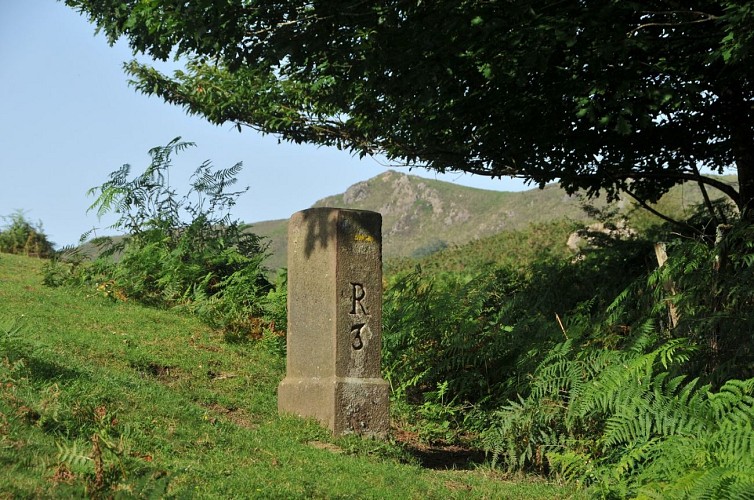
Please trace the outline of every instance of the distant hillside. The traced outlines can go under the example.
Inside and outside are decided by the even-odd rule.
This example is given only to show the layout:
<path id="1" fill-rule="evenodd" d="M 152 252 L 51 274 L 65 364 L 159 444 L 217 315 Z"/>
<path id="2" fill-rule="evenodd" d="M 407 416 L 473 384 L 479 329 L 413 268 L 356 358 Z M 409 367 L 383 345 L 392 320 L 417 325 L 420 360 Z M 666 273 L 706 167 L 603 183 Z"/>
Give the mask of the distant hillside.
<path id="1" fill-rule="evenodd" d="M 578 196 L 569 196 L 556 185 L 520 192 L 502 192 L 471 188 L 392 171 L 388 171 L 371 179 L 353 185 L 343 193 L 325 198 L 315 203 L 315 207 L 335 207 L 378 211 L 383 215 L 384 260 L 408 257 L 420 257 L 441 249 L 460 245 L 506 231 L 523 229 L 534 223 L 544 223 L 564 219 L 585 223 L 592 221 L 581 208 L 582 202 Z M 269 238 L 272 255 L 267 264 L 272 269 L 285 266 L 287 246 L 287 220 L 252 223 L 252 231 Z M 674 189 L 659 204 L 664 211 L 674 216 L 681 216 L 703 200 L 696 186 L 687 184 Z M 634 205 L 622 199 L 616 206 L 628 211 Z M 642 224 L 647 224 L 651 217 L 642 214 Z"/>
<path id="2" fill-rule="evenodd" d="M 445 247 L 457 245 L 507 230 L 525 227 L 531 223 L 551 220 L 553 216 L 584 219 L 578 200 L 553 187 L 522 192 L 501 192 L 471 188 L 392 171 L 388 171 L 378 176 L 350 187 L 344 193 L 327 197 L 315 203 L 314 207 L 334 207 L 377 211 L 383 215 L 384 258 L 420 256 Z M 285 267 L 287 220 L 261 222 L 252 224 L 252 231 L 270 239 L 270 249 L 273 255 L 268 262 L 270 268 Z"/>

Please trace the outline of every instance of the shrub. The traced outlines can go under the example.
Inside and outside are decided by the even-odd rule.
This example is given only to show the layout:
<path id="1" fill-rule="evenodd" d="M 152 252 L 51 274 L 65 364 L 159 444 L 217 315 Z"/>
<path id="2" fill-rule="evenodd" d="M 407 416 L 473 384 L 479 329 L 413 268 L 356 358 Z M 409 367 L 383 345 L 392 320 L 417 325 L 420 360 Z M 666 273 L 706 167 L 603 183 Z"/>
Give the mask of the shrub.
<path id="1" fill-rule="evenodd" d="M 25 255 L 35 257 L 48 258 L 54 255 L 54 244 L 49 241 L 43 230 L 41 221 L 35 224 L 28 221 L 21 210 L 11 215 L 0 217 L 7 222 L 5 227 L 0 233 L 0 252 Z"/>
<path id="2" fill-rule="evenodd" d="M 503 404 L 493 413 L 482 440 L 495 459 L 511 470 L 529 469 L 552 470 L 566 479 L 588 485 L 604 497 L 642 496 L 656 498 L 741 498 L 752 492 L 754 472 L 754 379 L 748 378 L 752 366 L 751 343 L 753 270 L 754 266 L 749 224 L 734 224 L 713 245 L 701 239 L 679 239 L 668 246 L 670 256 L 666 264 L 637 279 L 607 307 L 594 309 L 592 314 L 577 314 L 563 328 L 568 338 L 552 347 L 530 376 L 528 386 L 517 399 Z M 676 321 L 668 320 L 671 306 L 675 311 Z"/>
<path id="3" fill-rule="evenodd" d="M 92 265 L 73 267 L 69 282 L 86 283 L 97 288 L 98 292 L 116 299 L 131 300 L 158 307 L 184 307 L 199 314 L 212 325 L 233 329 L 249 328 L 263 312 L 261 302 L 272 289 L 262 267 L 266 246 L 261 238 L 247 230 L 237 221 L 230 218 L 230 210 L 245 190 L 230 191 L 241 168 L 240 163 L 226 169 L 214 170 L 210 162 L 204 162 L 193 172 L 188 193 L 180 197 L 170 186 L 168 180 L 173 155 L 194 145 L 176 138 L 167 145 L 149 150 L 152 161 L 142 173 L 130 179 L 131 166 L 125 165 L 111 174 L 107 182 L 89 191 L 98 197 L 90 208 L 101 215 L 112 212 L 120 215 L 112 228 L 127 233 L 122 239 L 101 238 L 95 241 L 105 250 Z M 47 281 L 53 284 L 60 281 L 57 270 L 49 268 Z"/>
<path id="4" fill-rule="evenodd" d="M 420 268 L 391 277 L 385 289 L 383 312 L 383 370 L 391 385 L 394 399 L 407 401 L 414 406 L 413 413 L 432 400 L 437 388 L 443 386 L 444 401 L 465 408 L 476 408 L 481 420 L 467 419 L 463 425 L 484 425 L 484 413 L 528 390 L 529 376 L 551 349 L 564 338 L 563 328 L 575 328 L 589 324 L 593 315 L 609 305 L 607 297 L 614 296 L 636 276 L 646 271 L 643 254 L 634 250 L 642 247 L 641 242 L 624 242 L 607 252 L 595 252 L 576 262 L 558 258 L 542 260 L 523 270 L 507 267 L 491 268 L 471 274 L 427 272 Z"/>
<path id="5" fill-rule="evenodd" d="M 695 237 L 670 238 L 667 248 L 668 260 L 659 268 L 648 240 L 604 240 L 574 261 L 552 258 L 535 260 L 524 269 L 499 267 L 473 273 L 404 272 L 392 277 L 386 288 L 384 316 L 384 364 L 399 410 L 425 437 L 442 439 L 481 429 L 479 439 L 496 463 L 512 471 L 539 471 L 589 486 L 594 493 L 611 498 L 638 496 L 657 498 L 738 498 L 750 496 L 754 483 L 754 425 L 754 351 L 751 346 L 754 317 L 754 238 L 750 224 L 736 223 L 701 232 Z"/>

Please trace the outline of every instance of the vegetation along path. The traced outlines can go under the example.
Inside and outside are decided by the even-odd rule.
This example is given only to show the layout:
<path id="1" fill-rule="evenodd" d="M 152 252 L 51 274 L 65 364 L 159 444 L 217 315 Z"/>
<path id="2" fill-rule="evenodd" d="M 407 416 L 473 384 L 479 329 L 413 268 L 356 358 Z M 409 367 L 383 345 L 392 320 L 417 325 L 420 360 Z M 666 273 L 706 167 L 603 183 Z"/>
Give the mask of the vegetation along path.
<path id="1" fill-rule="evenodd" d="M 514 481 L 482 464 L 471 470 L 439 470 L 422 467 L 420 461 L 395 441 L 381 442 L 352 437 L 335 439 L 313 423 L 277 416 L 275 389 L 284 372 L 284 357 L 275 342 L 229 343 L 224 337 L 190 316 L 111 300 L 103 287 L 99 293 L 43 286 L 41 260 L 0 253 L 0 496 L 15 497 L 147 496 L 237 498 L 573 498 L 575 490 L 525 478 Z"/>

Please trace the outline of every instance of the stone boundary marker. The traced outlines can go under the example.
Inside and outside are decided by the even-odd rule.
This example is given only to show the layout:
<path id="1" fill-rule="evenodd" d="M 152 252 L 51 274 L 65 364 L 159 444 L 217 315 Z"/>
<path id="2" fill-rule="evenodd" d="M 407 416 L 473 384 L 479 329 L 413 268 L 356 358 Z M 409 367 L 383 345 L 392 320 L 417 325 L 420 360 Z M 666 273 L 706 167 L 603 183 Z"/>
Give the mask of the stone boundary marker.
<path id="1" fill-rule="evenodd" d="M 352 433 L 382 436 L 389 430 L 389 386 L 380 376 L 382 312 L 382 266 L 381 215 L 375 212 L 332 208 L 315 208 L 296 212 L 289 221 L 288 268 L 288 311 L 287 372 L 278 389 L 278 412 L 314 418 L 336 434 Z"/>

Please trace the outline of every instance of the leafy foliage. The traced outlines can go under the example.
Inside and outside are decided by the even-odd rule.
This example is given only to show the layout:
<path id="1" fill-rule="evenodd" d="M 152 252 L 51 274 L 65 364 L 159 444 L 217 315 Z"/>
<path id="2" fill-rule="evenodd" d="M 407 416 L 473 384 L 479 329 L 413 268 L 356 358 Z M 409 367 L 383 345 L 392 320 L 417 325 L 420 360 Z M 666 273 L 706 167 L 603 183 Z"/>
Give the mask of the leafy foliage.
<path id="1" fill-rule="evenodd" d="M 709 221 L 690 219 L 688 229 L 693 237 L 676 237 L 656 229 L 650 234 L 667 237 L 667 260 L 658 266 L 649 242 L 638 238 L 623 241 L 600 237 L 575 260 L 535 258 L 522 268 L 481 267 L 484 271 L 440 272 L 423 268 L 394 275 L 385 291 L 385 361 L 400 415 L 412 415 L 415 427 L 429 439 L 457 439 L 465 433 L 476 432 L 495 463 L 513 471 L 538 471 L 586 486 L 595 494 L 606 497 L 700 498 L 745 498 L 751 490 L 754 409 L 751 342 L 752 268 L 750 226 L 744 221 L 718 227 L 717 235 L 708 231 Z M 444 251 L 428 258 L 441 263 Z M 475 254 L 484 253 L 479 241 L 473 248 Z"/>
<path id="2" fill-rule="evenodd" d="M 198 313 L 211 324 L 229 329 L 261 335 L 263 309 L 262 302 L 273 287 L 265 277 L 262 262 L 265 256 L 265 246 L 262 240 L 230 217 L 230 210 L 242 191 L 230 191 L 241 168 L 240 163 L 226 169 L 213 170 L 209 160 L 202 163 L 194 172 L 188 194 L 180 197 L 169 185 L 169 173 L 173 155 L 194 145 L 176 138 L 167 145 L 150 149 L 151 162 L 142 173 L 130 179 L 131 166 L 125 165 L 111 174 L 107 182 L 89 191 L 97 197 L 91 208 L 101 215 L 112 212 L 120 216 L 111 228 L 127 232 L 126 236 L 118 241 L 106 237 L 95 241 L 105 249 L 92 265 L 83 267 L 74 263 L 69 281 L 93 285 L 99 293 L 117 300 L 132 300 L 159 307 L 185 307 Z M 48 284 L 60 283 L 59 268 L 51 267 L 46 272 Z"/>
<path id="3" fill-rule="evenodd" d="M 22 211 L 19 211 L 9 216 L 0 217 L 6 221 L 6 225 L 4 229 L 0 231 L 0 252 L 10 253 L 45 258 L 51 257 L 55 254 L 54 244 L 49 241 L 43 230 L 41 222 L 34 224 L 26 219 Z"/>
<path id="4" fill-rule="evenodd" d="M 748 235 L 748 224 L 734 226 L 715 248 L 694 240 L 673 242 L 668 262 L 626 288 L 609 307 L 597 309 L 598 314 L 565 325 L 566 340 L 552 347 L 535 370 L 523 396 L 498 408 L 483 436 L 488 450 L 510 469 L 535 468 L 557 472 L 565 478 L 586 485 L 608 497 L 645 496 L 663 498 L 709 497 L 734 498 L 751 489 L 754 397 L 752 398 L 753 379 L 739 380 L 731 377 L 749 377 L 752 359 L 749 351 L 751 310 L 742 307 L 752 303 L 748 263 L 744 265 L 750 244 L 741 240 L 739 230 Z M 724 285 L 735 292 L 722 298 L 715 293 L 719 282 L 739 279 L 738 286 Z M 675 326 L 669 319 L 669 308 L 674 306 L 679 320 Z M 729 275 L 726 266 L 737 269 Z"/>
<path id="5" fill-rule="evenodd" d="M 754 466 L 751 453 L 754 380 L 728 380 L 717 393 L 695 380 L 686 383 L 686 377 L 670 375 L 689 356 L 682 340 L 668 342 L 644 355 L 635 350 L 617 351 L 577 350 L 571 341 L 558 346 L 535 373 L 531 396 L 500 408 L 484 436 L 494 454 L 510 468 L 531 466 L 551 467 L 566 479 L 589 485 L 606 496 L 624 497 L 638 495 L 666 498 L 695 497 L 738 498 L 734 493 L 751 489 Z"/>
<path id="6" fill-rule="evenodd" d="M 86 14 L 112 43 L 124 36 L 134 51 L 160 59 L 180 56 L 189 60 L 185 70 L 169 76 L 135 60 L 126 66 L 136 88 L 218 123 L 232 122 L 279 135 L 287 140 L 337 146 L 362 155 L 382 153 L 390 160 L 492 176 L 520 176 L 540 185 L 557 180 L 570 192 L 585 188 L 589 193 L 629 191 L 642 201 L 655 201 L 672 186 L 686 179 L 721 188 L 743 211 L 754 197 L 754 150 L 751 139 L 754 128 L 750 22 L 752 2 L 732 0 L 705 1 L 595 2 L 544 4 L 529 0 L 452 2 L 399 1 L 375 4 L 360 2 L 290 2 L 230 0 L 214 6 L 201 2 L 162 2 L 67 0 L 67 4 Z M 740 190 L 699 174 L 702 167 L 718 172 L 733 165 L 739 170 Z"/>
<path id="7" fill-rule="evenodd" d="M 674 308 L 678 317 L 677 326 L 671 330 L 671 335 L 688 337 L 699 349 L 692 361 L 691 371 L 706 377 L 716 386 L 731 378 L 749 378 L 754 376 L 754 352 L 751 347 L 752 320 L 751 305 L 754 301 L 754 284 L 751 231 L 747 223 L 736 223 L 718 227 L 719 232 L 716 244 L 699 240 L 675 241 L 668 244 L 668 262 L 648 277 L 647 284 L 655 292 L 653 306 L 655 311 L 665 315 L 662 319 L 667 325 L 669 309 Z"/>
<path id="8" fill-rule="evenodd" d="M 385 269 L 388 274 L 410 271 L 415 268 L 418 262 L 423 271 L 430 273 L 455 272 L 463 274 L 474 274 L 491 266 L 510 268 L 523 271 L 528 267 L 538 262 L 567 259 L 572 256 L 565 243 L 569 235 L 580 227 L 577 223 L 566 220 L 557 220 L 552 222 L 531 224 L 523 230 L 507 230 L 493 236 L 474 239 L 466 244 L 433 250 L 425 255 L 416 255 L 411 259 L 390 259 L 385 262 Z"/>
<path id="9" fill-rule="evenodd" d="M 486 413 L 519 393 L 528 391 L 529 375 L 543 359 L 550 348 L 562 340 L 566 330 L 587 327 L 593 316 L 609 305 L 602 297 L 616 294 L 646 270 L 643 256 L 637 252 L 629 257 L 619 249 L 624 245 L 633 250 L 642 246 L 639 242 L 623 242 L 612 253 L 596 252 L 577 262 L 559 258 L 531 263 L 527 269 L 488 266 L 464 273 L 432 272 L 419 267 L 413 271 L 401 272 L 391 277 L 385 291 L 383 310 L 383 370 L 393 389 L 394 398 L 426 409 L 436 399 L 437 387 L 443 387 L 443 399 L 435 410 L 438 420 L 425 424 L 427 429 L 442 419 L 438 415 L 463 408 L 467 416 L 456 420 L 457 425 L 470 431 L 486 426 Z"/>

